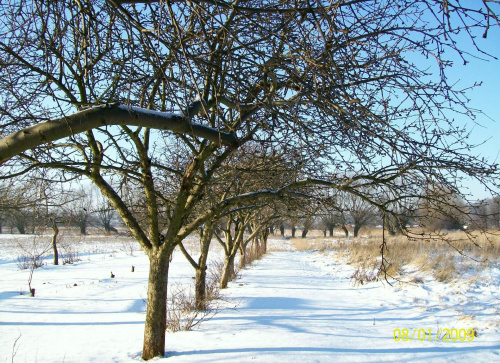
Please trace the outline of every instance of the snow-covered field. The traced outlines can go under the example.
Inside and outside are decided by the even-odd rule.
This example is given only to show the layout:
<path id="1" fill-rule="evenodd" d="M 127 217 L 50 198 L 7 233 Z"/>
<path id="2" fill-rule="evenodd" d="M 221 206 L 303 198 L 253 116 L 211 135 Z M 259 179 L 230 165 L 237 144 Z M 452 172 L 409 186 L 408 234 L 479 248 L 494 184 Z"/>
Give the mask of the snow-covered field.
<path id="1" fill-rule="evenodd" d="M 350 278 L 354 269 L 327 253 L 293 251 L 287 240 L 270 241 L 270 249 L 277 249 L 241 272 L 241 276 L 223 292 L 227 304 L 214 317 L 193 331 L 167 334 L 167 358 L 153 361 L 180 362 L 379 362 L 421 361 L 432 362 L 500 362 L 500 268 L 496 264 L 476 278 L 454 283 L 440 283 L 424 276 L 423 283 L 389 285 L 378 282 L 354 287 Z M 147 257 L 132 244 L 115 237 L 102 238 L 97 242 L 82 241 L 73 249 L 78 250 L 81 261 L 61 266 L 51 266 L 51 255 L 46 257 L 47 265 L 34 271 L 32 286 L 36 289 L 36 298 L 29 297 L 27 285 L 29 270 L 19 270 L 17 263 L 19 237 L 1 235 L 0 244 L 0 362 L 138 362 L 141 354 L 148 264 Z M 171 266 L 169 280 L 171 284 L 192 284 L 193 270 L 180 253 L 176 252 Z M 397 330 L 408 329 L 408 337 L 400 337 Z M 444 340 L 447 328 L 452 334 L 448 342 Z M 465 335 L 473 329 L 478 333 L 473 338 Z M 212 256 L 216 257 L 221 252 L 215 247 Z"/>

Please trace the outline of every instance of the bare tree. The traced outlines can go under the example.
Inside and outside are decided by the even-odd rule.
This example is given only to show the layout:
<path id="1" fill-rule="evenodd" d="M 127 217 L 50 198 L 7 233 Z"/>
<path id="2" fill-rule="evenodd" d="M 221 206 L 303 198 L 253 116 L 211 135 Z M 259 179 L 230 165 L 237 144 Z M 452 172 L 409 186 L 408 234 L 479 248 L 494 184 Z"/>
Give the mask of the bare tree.
<path id="1" fill-rule="evenodd" d="M 207 306 L 206 282 L 207 274 L 207 262 L 210 245 L 215 232 L 216 225 L 211 221 L 207 221 L 200 229 L 200 255 L 197 263 L 187 251 L 182 242 L 180 242 L 179 247 L 184 255 L 196 271 L 195 280 L 195 308 L 200 311 L 206 310 Z"/>
<path id="2" fill-rule="evenodd" d="M 80 185 L 73 190 L 73 196 L 70 202 L 67 203 L 64 208 L 66 212 L 66 218 L 69 224 L 77 226 L 81 235 L 87 235 L 87 228 L 90 226 L 91 220 L 95 207 L 93 191 L 91 188 Z"/>
<path id="3" fill-rule="evenodd" d="M 419 223 L 424 227 L 433 231 L 448 230 L 458 230 L 462 229 L 470 223 L 471 227 L 475 224 L 477 213 L 480 212 L 477 208 L 472 208 L 476 210 L 471 210 L 461 195 L 452 191 L 440 188 L 438 191 L 432 189 L 427 191 L 426 197 L 421 199 L 418 213 Z M 441 198 L 438 198 L 439 193 L 441 194 Z"/>
<path id="4" fill-rule="evenodd" d="M 305 239 L 310 229 L 312 229 L 314 225 L 314 219 L 312 216 L 308 216 L 302 220 L 302 230 L 301 237 Z"/>
<path id="5" fill-rule="evenodd" d="M 254 260 L 259 258 L 267 252 L 267 240 L 271 230 L 270 226 L 275 218 L 274 215 L 275 209 L 267 206 L 266 207 L 258 208 L 255 213 L 249 224 L 249 232 L 252 237 L 242 241 L 239 248 L 240 258 L 238 266 L 241 269 Z M 248 245 L 251 244 L 250 247 L 250 257 L 248 254 Z"/>
<path id="6" fill-rule="evenodd" d="M 430 180 L 459 193 L 460 175 L 476 178 L 490 189 L 499 183 L 497 166 L 467 153 L 467 130 L 457 128 L 452 114 L 473 117 L 464 93 L 447 82 L 446 73 L 451 64 L 451 53 L 466 60 L 470 52 L 462 50 L 464 33 L 477 46 L 475 36 L 498 24 L 496 3 L 487 0 L 464 6 L 455 1 L 387 2 L 368 0 L 349 2 L 216 1 L 172 2 L 138 1 L 25 1 L 4 3 L 0 7 L 0 119 L 1 123 L 0 156 L 3 177 L 17 176 L 41 168 L 57 170 L 60 182 L 82 176 L 93 182 L 108 199 L 150 259 L 143 359 L 164 354 L 167 282 L 170 254 L 183 239 L 209 220 L 238 205 L 251 205 L 282 197 L 284 193 L 301 193 L 301 188 L 315 184 L 357 195 L 367 202 L 390 213 L 389 204 L 381 203 L 380 184 L 400 195 L 417 195 Z M 292 159 L 300 173 L 274 183 L 274 187 L 229 196 L 206 211 L 197 209 L 205 204 L 205 187 L 222 173 L 221 167 L 239 148 L 250 142 L 268 145 L 270 150 Z M 126 186 L 139 192 L 136 206 L 122 190 Z"/>
<path id="7" fill-rule="evenodd" d="M 497 198 L 493 198 L 489 199 L 488 209 L 489 215 L 489 221 L 490 219 L 489 225 L 492 228 L 500 228 L 500 197 L 495 197 Z"/>
<path id="8" fill-rule="evenodd" d="M 344 204 L 344 208 L 348 211 L 348 214 L 352 221 L 353 225 L 353 233 L 354 237 L 357 237 L 360 229 L 368 224 L 372 221 L 376 214 L 377 209 L 370 203 L 355 195 L 346 195 L 343 200 Z"/>
<path id="9" fill-rule="evenodd" d="M 330 237 L 333 237 L 334 233 L 335 226 L 339 225 L 339 215 L 334 213 L 329 213 L 322 215 L 320 218 L 320 222 L 323 227 L 325 238 L 326 236 L 326 231 L 328 231 Z"/>
<path id="10" fill-rule="evenodd" d="M 118 231 L 112 226 L 112 222 L 115 215 L 115 211 L 110 201 L 100 194 L 97 198 L 97 203 L 95 207 L 95 211 L 97 215 L 97 219 L 104 229 L 107 234 Z"/>

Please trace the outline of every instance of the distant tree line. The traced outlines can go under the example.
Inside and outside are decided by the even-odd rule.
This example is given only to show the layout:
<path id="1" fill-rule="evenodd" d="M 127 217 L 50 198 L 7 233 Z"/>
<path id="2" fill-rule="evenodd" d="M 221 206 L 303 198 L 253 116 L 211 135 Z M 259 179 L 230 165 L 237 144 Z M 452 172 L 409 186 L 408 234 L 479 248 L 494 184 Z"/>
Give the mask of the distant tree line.
<path id="1" fill-rule="evenodd" d="M 99 229 L 106 233 L 117 233 L 116 226 L 121 225 L 120 221 L 116 219 L 117 215 L 114 209 L 107 200 L 100 195 L 92 186 L 85 187 L 80 185 L 67 190 L 50 187 L 47 183 L 32 179 L 28 180 L 19 180 L 15 183 L 1 183 L 0 188 L 0 233 L 33 234 L 50 227 L 54 222 L 57 226 L 75 229 L 78 234 L 85 235 L 89 234 L 89 228 Z"/>

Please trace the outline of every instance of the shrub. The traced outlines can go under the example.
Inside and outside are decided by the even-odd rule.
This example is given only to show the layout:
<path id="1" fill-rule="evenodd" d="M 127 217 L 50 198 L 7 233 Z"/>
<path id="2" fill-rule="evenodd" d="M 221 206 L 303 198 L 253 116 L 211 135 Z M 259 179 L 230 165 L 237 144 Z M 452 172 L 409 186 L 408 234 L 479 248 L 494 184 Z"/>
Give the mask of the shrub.
<path id="1" fill-rule="evenodd" d="M 170 297 L 167 301 L 167 330 L 173 332 L 184 331 L 188 331 L 199 325 L 204 321 L 211 319 L 219 310 L 217 305 L 207 302 L 211 302 L 216 298 L 218 298 L 218 283 L 207 283 L 207 292 L 206 290 L 207 299 L 206 310 L 197 310 L 195 304 L 195 297 L 191 288 L 177 284 L 172 287 Z"/>
<path id="2" fill-rule="evenodd" d="M 17 264 L 20 270 L 21 269 L 31 269 L 33 265 L 35 269 L 43 266 L 44 262 L 41 260 L 40 256 L 32 256 L 24 254 L 23 255 L 19 255 L 17 258 Z"/>

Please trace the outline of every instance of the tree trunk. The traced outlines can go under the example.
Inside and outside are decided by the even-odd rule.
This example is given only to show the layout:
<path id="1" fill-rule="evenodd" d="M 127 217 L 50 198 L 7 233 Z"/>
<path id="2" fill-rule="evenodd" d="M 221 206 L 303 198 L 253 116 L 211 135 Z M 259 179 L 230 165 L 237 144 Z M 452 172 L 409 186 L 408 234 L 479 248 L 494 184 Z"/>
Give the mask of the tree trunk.
<path id="1" fill-rule="evenodd" d="M 58 265 L 58 256 L 57 241 L 57 237 L 59 233 L 59 230 L 56 223 L 55 219 L 52 219 L 52 226 L 54 233 L 52 238 L 52 242 L 53 258 L 53 263 L 54 265 Z"/>
<path id="2" fill-rule="evenodd" d="M 214 229 L 212 225 L 207 222 L 205 227 L 201 233 L 201 253 L 198 262 L 197 266 L 193 265 L 196 269 L 195 286 L 195 306 L 198 311 L 205 311 L 207 308 L 206 276 L 207 266 L 207 262 L 210 244 L 214 231 Z"/>
<path id="3" fill-rule="evenodd" d="M 80 230 L 80 234 L 83 235 L 87 235 L 86 228 L 86 223 L 81 223 L 79 224 Z"/>
<path id="4" fill-rule="evenodd" d="M 25 226 L 21 224 L 19 224 L 16 226 L 19 232 L 19 234 L 26 234 L 25 230 Z"/>
<path id="5" fill-rule="evenodd" d="M 357 237 L 358 235 L 359 229 L 360 231 L 360 226 L 356 225 L 355 225 L 353 233 L 354 237 Z"/>
<path id="6" fill-rule="evenodd" d="M 267 244 L 268 234 L 265 232 L 262 237 L 261 242 L 261 254 L 263 255 L 267 253 Z"/>
<path id="7" fill-rule="evenodd" d="M 349 236 L 349 232 L 346 226 L 345 225 L 341 225 L 343 226 L 341 227 L 344 232 L 346 237 L 347 237 Z"/>
<path id="8" fill-rule="evenodd" d="M 169 256 L 164 253 L 163 254 L 158 251 L 151 251 L 149 256 L 150 264 L 148 284 L 146 320 L 144 334 L 144 341 L 142 357 L 145 361 L 157 356 L 164 356 L 165 350 L 166 317 L 167 287 L 168 280 Z"/>
<path id="9" fill-rule="evenodd" d="M 106 220 L 103 224 L 104 226 L 105 231 L 108 235 L 111 232 L 110 223 L 109 224 Z"/>
<path id="10" fill-rule="evenodd" d="M 224 267 L 223 272 L 221 278 L 220 285 L 220 289 L 227 288 L 228 284 L 229 281 L 233 280 L 235 275 L 234 266 L 234 261 L 235 255 L 229 255 L 231 256 L 226 256 L 224 264 Z"/>
<path id="11" fill-rule="evenodd" d="M 329 226 L 329 236 L 332 237 L 333 237 L 334 227 L 335 226 Z"/>
<path id="12" fill-rule="evenodd" d="M 206 302 L 207 298 L 206 293 L 206 265 L 205 267 L 196 269 L 195 286 L 195 307 L 198 311 L 202 311 L 206 310 L 207 306 Z"/>
<path id="13" fill-rule="evenodd" d="M 281 235 L 283 238 L 285 234 L 285 229 L 284 225 L 280 225 L 280 229 Z"/>
<path id="14" fill-rule="evenodd" d="M 239 265 L 240 270 L 246 266 L 246 246 L 242 243 L 239 250 L 240 250 Z"/>
<path id="15" fill-rule="evenodd" d="M 308 231 L 308 229 L 303 229 L 301 237 L 304 238 L 306 238 Z"/>
<path id="16" fill-rule="evenodd" d="M 294 227 L 293 226 L 291 230 L 292 234 L 292 238 L 295 238 L 296 228 Z"/>

